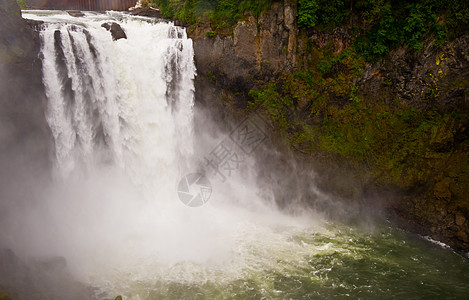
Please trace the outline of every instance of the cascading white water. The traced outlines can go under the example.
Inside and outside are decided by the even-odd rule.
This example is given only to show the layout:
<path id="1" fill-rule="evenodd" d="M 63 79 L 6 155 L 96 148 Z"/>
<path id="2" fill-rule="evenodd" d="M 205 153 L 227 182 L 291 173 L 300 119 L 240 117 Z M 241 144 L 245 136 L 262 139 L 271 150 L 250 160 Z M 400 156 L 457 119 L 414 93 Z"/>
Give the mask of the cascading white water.
<path id="1" fill-rule="evenodd" d="M 0 290 L 15 286 L 21 299 L 111 299 L 120 294 L 125 299 L 276 299 L 387 298 L 391 295 L 404 295 L 410 298 L 465 298 L 469 292 L 469 264 L 460 257 L 386 225 L 366 226 L 361 230 L 335 222 L 316 222 L 320 217 L 309 211 L 300 216 L 289 216 L 276 209 L 272 194 L 287 198 L 289 194 L 312 196 L 324 206 L 335 203 L 329 197 L 316 191 L 313 178 L 305 176 L 309 187 L 282 184 L 283 175 L 298 180 L 293 172 L 276 177 L 280 182 L 269 181 L 266 167 L 258 174 L 254 159 L 245 152 L 245 164 L 225 180 L 210 177 L 213 189 L 211 200 L 199 208 L 186 207 L 179 199 L 177 191 L 179 179 L 188 172 L 194 172 L 227 137 L 207 121 L 195 130 L 193 120 L 201 116 L 210 119 L 193 105 L 193 81 L 195 74 L 191 41 L 187 39 L 184 30 L 171 24 L 112 12 L 104 14 L 86 12 L 84 17 L 75 18 L 59 11 L 23 11 L 23 17 L 45 21 L 41 31 L 43 75 L 48 100 L 47 117 L 55 142 L 55 176 L 41 188 L 27 179 L 17 185 L 33 185 L 34 196 L 19 190 L 16 198 L 2 192 L 2 210 L 0 222 L 0 245 L 12 250 L 0 250 L 0 270 L 8 280 L 0 282 Z M 114 41 L 101 24 L 112 21 L 120 24 L 129 38 Z M 284 201 L 290 205 L 296 201 L 292 196 Z M 256 179 L 268 177 L 257 184 Z"/>
<path id="2" fill-rule="evenodd" d="M 46 116 L 54 136 L 58 169 L 63 177 L 78 167 L 92 167 L 105 161 L 125 169 L 132 179 L 140 184 L 155 185 L 151 181 L 163 173 L 169 180 L 175 180 L 177 164 L 192 153 L 193 96 L 195 69 L 193 58 L 192 41 L 186 37 L 185 29 L 166 23 L 153 24 L 136 20 L 128 20 L 123 24 L 128 38 L 113 41 L 110 33 L 101 27 L 102 19 L 85 24 L 65 23 L 46 24 L 41 32 L 44 81 L 49 104 Z"/>
<path id="3" fill-rule="evenodd" d="M 297 230 L 302 231 L 312 222 L 282 215 L 270 201 L 262 201 L 258 195 L 267 194 L 255 186 L 255 170 L 232 176 L 227 183 L 212 182 L 214 189 L 212 199 L 203 207 L 196 209 L 185 206 L 178 198 L 176 187 L 181 177 L 198 165 L 202 159 L 194 156 L 194 79 L 196 72 L 193 59 L 192 41 L 186 37 L 185 29 L 166 22 L 155 23 L 149 19 L 132 18 L 120 13 L 86 13 L 85 17 L 75 18 L 63 12 L 24 12 L 23 17 L 46 21 L 41 31 L 43 76 L 48 102 L 46 117 L 54 136 L 57 177 L 36 211 L 28 213 L 31 220 L 40 220 L 28 234 L 40 237 L 33 242 L 24 240 L 24 244 L 34 244 L 35 254 L 65 256 L 71 270 L 82 280 L 111 292 L 142 295 L 142 291 L 131 291 L 132 282 L 149 282 L 150 290 L 156 280 L 193 282 L 233 280 L 240 278 L 251 268 L 261 270 L 272 265 L 270 256 L 261 254 L 277 249 L 278 255 L 289 255 L 285 248 L 291 247 L 290 236 Z M 128 38 L 113 41 L 110 32 L 100 25 L 110 21 L 120 23 Z M 214 148 L 219 141 L 215 141 L 207 149 Z"/>

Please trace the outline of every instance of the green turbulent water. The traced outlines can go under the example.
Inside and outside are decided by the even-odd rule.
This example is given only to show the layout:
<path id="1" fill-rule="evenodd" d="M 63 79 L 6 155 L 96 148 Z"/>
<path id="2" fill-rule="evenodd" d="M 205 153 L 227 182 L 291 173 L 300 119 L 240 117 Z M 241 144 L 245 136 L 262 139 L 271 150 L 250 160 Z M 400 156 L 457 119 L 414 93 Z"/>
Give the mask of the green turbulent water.
<path id="1" fill-rule="evenodd" d="M 260 245 L 246 243 L 236 250 L 243 256 L 242 268 L 229 263 L 217 271 L 203 269 L 196 265 L 180 264 L 165 271 L 166 275 L 155 279 L 151 284 L 145 281 L 129 283 L 124 288 L 129 299 L 341 299 L 345 298 L 356 299 L 469 299 L 469 261 L 449 249 L 391 227 L 385 225 L 365 231 L 345 226 L 327 224 L 324 229 L 314 233 L 292 231 L 287 234 L 282 233 L 281 237 L 267 233 L 259 240 Z M 269 240 L 268 244 L 262 245 L 264 239 Z M 187 278 L 188 272 L 193 277 Z"/>

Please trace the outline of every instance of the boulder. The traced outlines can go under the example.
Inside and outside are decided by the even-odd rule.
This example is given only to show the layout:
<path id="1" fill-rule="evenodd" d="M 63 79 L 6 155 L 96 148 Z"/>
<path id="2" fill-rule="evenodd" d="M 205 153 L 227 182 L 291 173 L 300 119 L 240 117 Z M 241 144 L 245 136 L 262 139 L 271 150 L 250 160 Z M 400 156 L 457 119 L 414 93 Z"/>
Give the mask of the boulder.
<path id="1" fill-rule="evenodd" d="M 82 12 L 78 10 L 67 10 L 67 12 L 70 16 L 77 17 L 82 17 L 86 15 Z"/>
<path id="2" fill-rule="evenodd" d="M 133 15 L 143 16 L 147 17 L 158 18 L 164 18 L 159 9 L 150 8 L 146 8 L 140 7 L 142 8 L 137 8 L 130 11 L 130 14 Z"/>
<path id="3" fill-rule="evenodd" d="M 122 38 L 126 39 L 127 37 L 125 32 L 120 25 L 114 22 L 109 22 L 107 23 L 103 23 L 101 26 L 107 30 L 110 31 L 113 39 L 115 41 Z"/>

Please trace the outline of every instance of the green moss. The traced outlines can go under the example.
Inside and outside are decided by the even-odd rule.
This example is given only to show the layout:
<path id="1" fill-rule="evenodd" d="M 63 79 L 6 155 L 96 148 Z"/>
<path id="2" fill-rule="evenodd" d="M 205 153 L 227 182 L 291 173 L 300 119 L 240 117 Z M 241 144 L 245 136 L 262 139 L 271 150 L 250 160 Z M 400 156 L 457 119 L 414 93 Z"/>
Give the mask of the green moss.
<path id="1" fill-rule="evenodd" d="M 392 84 L 393 84 L 391 79 L 389 78 L 387 78 L 383 80 L 382 84 L 385 86 L 392 86 Z"/>
<path id="2" fill-rule="evenodd" d="M 212 81 L 216 82 L 216 77 L 212 72 L 208 71 L 206 75 L 208 76 L 206 77 L 209 77 Z"/>
<path id="3" fill-rule="evenodd" d="M 345 67 L 332 78 L 325 79 L 321 72 L 316 69 L 287 74 L 281 78 L 282 88 L 280 92 L 275 83 L 271 83 L 262 90 L 254 90 L 249 93 L 252 98 L 251 107 L 260 106 L 273 122 L 289 139 L 296 149 L 300 149 L 304 152 L 320 152 L 333 154 L 369 166 L 372 173 L 388 184 L 392 184 L 406 189 L 417 185 L 422 182 L 428 182 L 436 172 L 440 172 L 449 166 L 441 161 L 450 160 L 454 152 L 469 148 L 469 141 L 457 143 L 455 137 L 469 121 L 468 115 L 457 110 L 443 114 L 435 111 L 420 111 L 407 105 L 397 97 L 390 103 L 376 99 L 365 101 L 359 97 L 360 88 L 352 83 L 360 73 L 355 70 L 361 63 L 360 58 L 347 55 L 351 60 L 343 60 Z M 332 95 L 345 94 L 351 101 L 347 103 L 337 102 Z M 463 174 L 458 165 L 462 162 L 454 162 L 455 173 L 459 176 Z M 309 108 L 308 115 L 295 113 Z M 463 166 L 467 163 L 468 157 L 466 154 Z"/>
<path id="4" fill-rule="evenodd" d="M 216 32 L 212 31 L 208 31 L 204 34 L 208 37 L 215 37 L 216 36 Z"/>

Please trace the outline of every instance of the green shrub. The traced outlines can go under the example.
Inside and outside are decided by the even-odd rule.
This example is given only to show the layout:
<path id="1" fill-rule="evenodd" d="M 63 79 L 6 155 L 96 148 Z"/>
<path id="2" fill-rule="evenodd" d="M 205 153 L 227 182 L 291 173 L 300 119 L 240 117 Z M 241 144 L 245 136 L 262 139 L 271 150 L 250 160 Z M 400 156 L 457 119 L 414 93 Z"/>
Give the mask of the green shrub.
<path id="1" fill-rule="evenodd" d="M 318 5 L 316 1 L 314 0 L 299 0 L 298 3 L 298 25 L 301 27 L 313 27 L 316 25 L 317 17 L 316 13 L 318 9 Z"/>
<path id="2" fill-rule="evenodd" d="M 350 1 L 338 0 L 315 0 L 319 2 L 318 3 L 318 12 L 317 10 L 318 18 L 318 23 L 325 27 L 330 27 L 339 26 L 343 24 L 349 15 L 350 11 L 349 10 Z"/>

